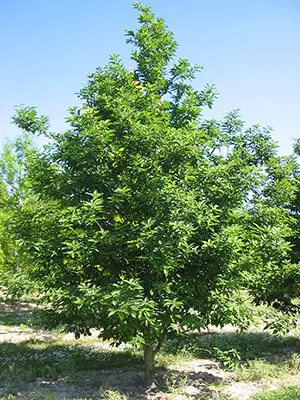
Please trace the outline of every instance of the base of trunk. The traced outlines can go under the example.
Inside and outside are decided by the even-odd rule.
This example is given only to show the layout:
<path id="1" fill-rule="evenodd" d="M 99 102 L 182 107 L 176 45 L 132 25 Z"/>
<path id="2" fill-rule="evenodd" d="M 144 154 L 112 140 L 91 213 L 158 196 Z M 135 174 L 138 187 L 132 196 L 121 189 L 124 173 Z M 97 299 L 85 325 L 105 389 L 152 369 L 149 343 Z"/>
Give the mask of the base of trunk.
<path id="1" fill-rule="evenodd" d="M 148 388 L 152 386 L 154 382 L 155 365 L 154 360 L 154 353 L 153 346 L 148 344 L 147 343 L 144 347 L 144 353 L 145 373 L 145 384 Z"/>

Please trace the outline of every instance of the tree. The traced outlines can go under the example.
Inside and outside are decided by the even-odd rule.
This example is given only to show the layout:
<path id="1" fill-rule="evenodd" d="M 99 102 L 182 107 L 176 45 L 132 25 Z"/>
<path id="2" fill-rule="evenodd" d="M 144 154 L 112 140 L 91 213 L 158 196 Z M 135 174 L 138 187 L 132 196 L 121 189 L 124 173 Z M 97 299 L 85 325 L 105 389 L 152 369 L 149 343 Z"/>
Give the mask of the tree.
<path id="1" fill-rule="evenodd" d="M 294 196 L 289 199 L 288 207 L 291 215 L 294 219 L 295 223 L 293 227 L 294 229 L 293 242 L 294 246 L 293 251 L 292 258 L 295 263 L 300 263 L 300 167 L 299 163 L 300 149 L 300 139 L 296 139 L 294 143 L 294 153 L 296 165 L 294 169 L 295 187 Z"/>
<path id="2" fill-rule="evenodd" d="M 255 212 L 257 221 L 254 230 L 249 231 L 251 237 L 256 243 L 255 248 L 256 255 L 255 260 L 257 264 L 248 283 L 248 287 L 251 291 L 256 303 L 265 303 L 277 309 L 277 315 L 269 321 L 268 326 L 276 332 L 289 330 L 295 326 L 298 318 L 299 307 L 295 301 L 300 295 L 299 241 L 298 237 L 299 231 L 299 208 L 296 212 L 299 196 L 299 166 L 294 156 L 271 158 L 265 168 L 265 179 L 256 201 Z"/>
<path id="3" fill-rule="evenodd" d="M 18 138 L 5 144 L 0 157 L 0 202 L 1 206 L 0 211 L 0 284 L 6 293 L 11 296 L 15 296 L 24 293 L 27 282 L 25 274 L 28 260 L 27 256 L 22 250 L 19 242 L 14 234 L 15 230 L 12 221 L 15 210 L 21 203 L 24 198 L 29 196 L 29 190 L 26 169 L 26 159 L 28 155 L 36 150 L 30 138 L 25 135 Z"/>
<path id="4" fill-rule="evenodd" d="M 270 305 L 278 311 L 268 313 L 266 326 L 276 333 L 281 332 L 287 332 L 296 326 L 299 316 L 300 308 L 298 302 L 300 295 L 299 232 L 299 165 L 295 155 L 289 156 L 272 158 L 265 167 L 265 181 L 260 192 L 258 203 L 264 213 L 258 211 L 259 224 L 255 227 L 260 230 L 254 235 L 250 233 L 256 241 L 256 260 L 258 264 L 254 270 L 251 278 L 248 283 L 248 288 L 250 289 L 256 303 L 264 303 Z M 281 235 L 285 230 L 285 240 Z M 298 153 L 295 145 L 295 154 Z M 273 232 L 272 237 L 269 232 Z"/>
<path id="5" fill-rule="evenodd" d="M 285 222 L 288 217 L 282 204 L 264 202 L 268 168 L 277 160 L 276 149 L 268 129 L 257 126 L 245 129 L 236 111 L 230 113 L 221 121 L 203 119 L 202 111 L 205 106 L 212 107 L 216 94 L 214 87 L 208 85 L 200 92 L 190 84 L 201 67 L 191 66 L 187 59 L 175 60 L 177 44 L 163 20 L 154 16 L 149 7 L 133 4 L 139 12 L 139 27 L 137 31 L 127 30 L 127 40 L 134 48 L 131 54 L 134 65 L 133 70 L 124 66 L 118 56 L 112 55 L 107 66 L 90 75 L 87 85 L 80 91 L 81 108 L 70 108 L 70 129 L 61 133 L 50 132 L 47 118 L 38 116 L 34 107 L 21 107 L 13 118 L 19 127 L 29 132 L 47 134 L 50 141 L 41 154 L 32 155 L 28 166 L 32 195 L 24 200 L 16 216 L 18 234 L 34 260 L 30 276 L 40 283 L 46 301 L 52 304 L 48 319 L 54 324 L 62 324 L 77 335 L 89 334 L 91 328 L 100 329 L 102 338 L 122 342 L 133 342 L 144 347 L 146 385 L 153 383 L 155 354 L 167 336 L 186 330 L 230 323 L 246 326 L 250 316 L 241 290 L 247 286 L 251 277 L 265 266 L 281 265 L 288 255 L 289 247 L 286 239 L 291 233 Z"/>

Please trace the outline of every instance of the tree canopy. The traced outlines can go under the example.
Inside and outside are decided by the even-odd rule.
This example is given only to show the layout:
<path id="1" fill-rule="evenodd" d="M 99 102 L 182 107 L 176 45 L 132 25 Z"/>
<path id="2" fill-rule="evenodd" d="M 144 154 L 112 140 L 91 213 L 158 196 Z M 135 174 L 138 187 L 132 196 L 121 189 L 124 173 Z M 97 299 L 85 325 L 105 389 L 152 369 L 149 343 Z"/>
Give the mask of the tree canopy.
<path id="1" fill-rule="evenodd" d="M 14 141 L 7 142 L 2 149 L 0 156 L 0 258 L 0 282 L 1 292 L 5 289 L 6 293 L 13 297 L 21 295 L 25 293 L 24 283 L 30 283 L 24 273 L 27 269 L 27 255 L 16 236 L 13 221 L 14 214 L 20 206 L 22 201 L 29 195 L 29 182 L 27 179 L 26 164 L 25 160 L 36 150 L 29 135 L 25 135 L 16 138 Z"/>
<path id="2" fill-rule="evenodd" d="M 163 20 L 154 16 L 149 7 L 133 3 L 138 12 L 139 29 L 126 31 L 127 41 L 133 48 L 131 55 L 133 67 L 126 67 L 117 55 L 111 56 L 107 65 L 90 74 L 87 84 L 80 92 L 81 107 L 69 109 L 69 130 L 59 133 L 51 133 L 47 118 L 38 116 L 34 107 L 20 107 L 14 118 L 15 123 L 27 132 L 47 135 L 50 141 L 39 154 L 33 152 L 27 161 L 31 195 L 23 199 L 15 216 L 17 235 L 32 258 L 31 277 L 39 282 L 45 301 L 50 302 L 49 319 L 53 324 L 62 324 L 77 335 L 89 334 L 91 328 L 99 329 L 102 337 L 117 342 L 130 341 L 144 347 L 147 384 L 153 381 L 154 356 L 164 339 L 175 332 L 230 323 L 246 327 L 250 317 L 243 289 L 249 289 L 258 301 L 283 301 L 280 289 L 267 296 L 269 282 L 276 271 L 296 269 L 289 261 L 291 226 L 291 217 L 286 206 L 293 194 L 294 158 L 279 158 L 269 129 L 258 126 L 246 128 L 237 111 L 230 112 L 223 120 L 205 120 L 202 109 L 213 106 L 216 95 L 215 86 L 207 85 L 199 92 L 191 84 L 201 67 L 191 65 L 187 59 L 176 59 L 177 43 Z"/>

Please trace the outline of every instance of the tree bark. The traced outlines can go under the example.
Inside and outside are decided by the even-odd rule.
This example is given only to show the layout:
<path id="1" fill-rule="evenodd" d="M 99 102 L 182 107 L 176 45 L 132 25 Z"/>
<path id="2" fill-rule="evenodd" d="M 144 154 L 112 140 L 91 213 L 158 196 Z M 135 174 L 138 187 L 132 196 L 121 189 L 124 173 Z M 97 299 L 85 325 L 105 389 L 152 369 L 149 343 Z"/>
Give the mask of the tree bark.
<path id="1" fill-rule="evenodd" d="M 144 347 L 144 353 L 145 373 L 145 385 L 150 388 L 154 381 L 155 364 L 154 361 L 154 350 L 152 344 L 145 344 Z"/>

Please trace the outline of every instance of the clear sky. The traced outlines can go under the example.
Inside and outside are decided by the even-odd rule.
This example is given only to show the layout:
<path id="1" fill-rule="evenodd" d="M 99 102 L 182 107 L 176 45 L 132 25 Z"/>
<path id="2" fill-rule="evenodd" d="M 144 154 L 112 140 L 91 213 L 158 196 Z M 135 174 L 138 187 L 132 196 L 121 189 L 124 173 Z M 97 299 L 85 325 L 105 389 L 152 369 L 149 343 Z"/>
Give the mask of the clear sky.
<path id="1" fill-rule="evenodd" d="M 143 3 L 151 6 L 156 15 L 164 17 L 179 44 L 178 56 L 188 58 L 191 62 L 202 64 L 204 68 L 194 84 L 200 89 L 204 83 L 215 83 L 219 94 L 213 111 L 207 115 L 220 118 L 232 109 L 239 108 L 243 119 L 249 124 L 257 123 L 272 126 L 274 139 L 279 142 L 281 155 L 291 153 L 291 137 L 300 137 L 300 0 L 149 0 Z M 64 121 L 68 107 L 79 104 L 75 93 L 85 84 L 87 74 L 94 71 L 96 67 L 104 65 L 112 52 L 122 55 L 125 65 L 130 65 L 129 54 L 130 47 L 125 44 L 124 28 L 136 28 L 136 13 L 130 0 L 0 0 L 0 87 L 1 91 L 0 108 L 0 145 L 7 138 L 13 138 L 19 131 L 10 122 L 15 106 L 20 104 L 35 105 L 40 112 L 50 116 L 53 130 L 62 130 L 66 128 Z"/>

